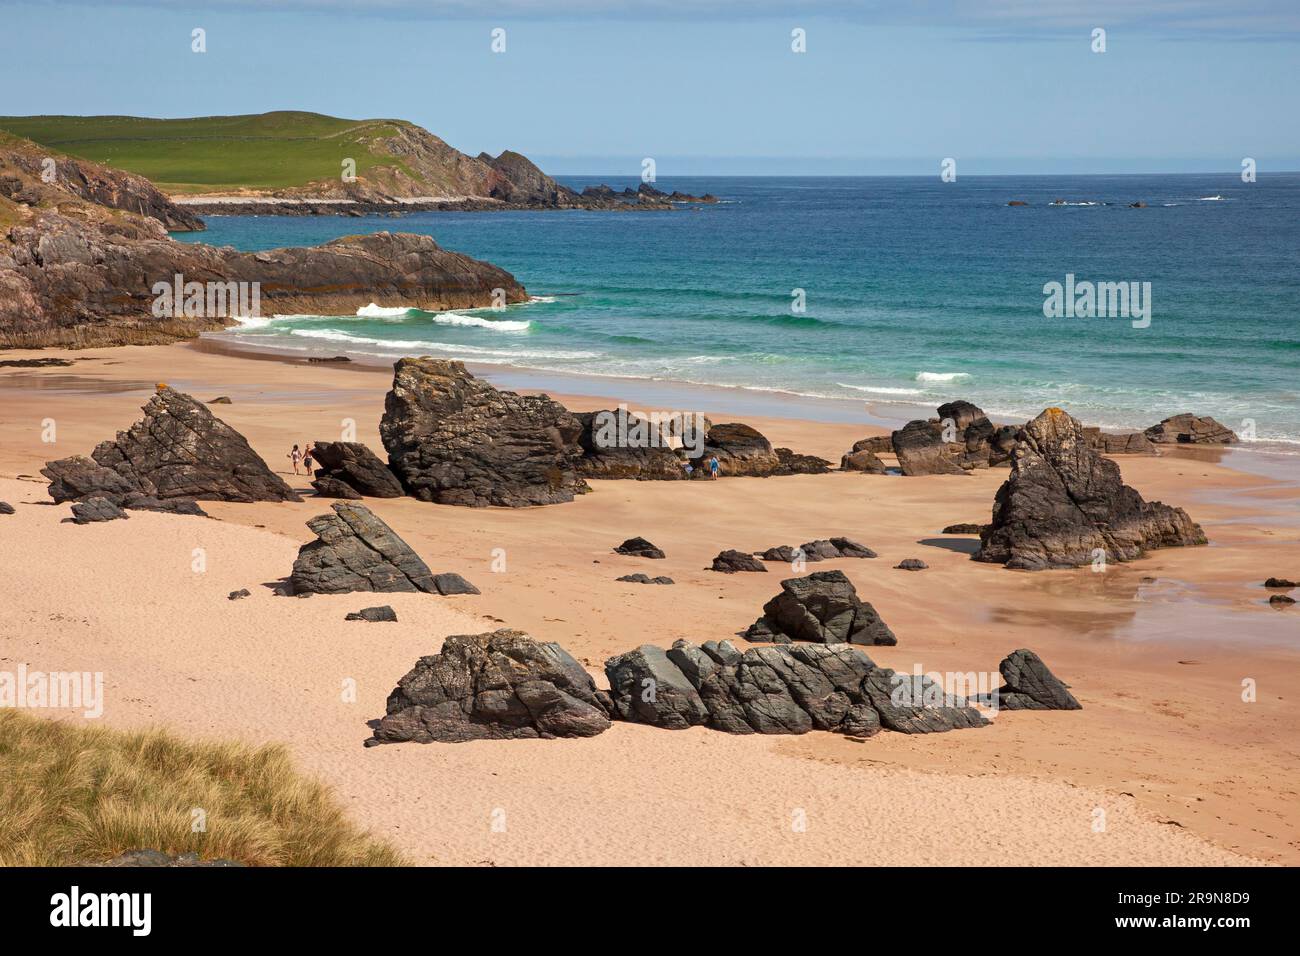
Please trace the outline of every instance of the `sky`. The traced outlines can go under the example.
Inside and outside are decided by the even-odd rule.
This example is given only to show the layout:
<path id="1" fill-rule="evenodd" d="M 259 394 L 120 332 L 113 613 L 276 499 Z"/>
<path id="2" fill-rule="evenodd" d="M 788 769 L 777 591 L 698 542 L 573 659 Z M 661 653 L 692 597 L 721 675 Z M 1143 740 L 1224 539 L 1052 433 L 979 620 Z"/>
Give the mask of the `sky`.
<path id="1" fill-rule="evenodd" d="M 768 0 L 214 0 L 208 2 L 0 0 L 0 114 L 119 114 L 176 117 L 302 109 L 352 118 L 391 117 L 415 121 L 465 152 L 519 150 L 554 174 L 639 174 L 643 157 L 655 158 L 660 176 L 699 174 L 934 174 L 947 157 L 965 174 L 1239 171 L 1243 157 L 1255 158 L 1260 171 L 1300 170 L 1300 0 L 933 0 L 772 2 Z M 192 30 L 206 33 L 206 53 L 192 52 Z M 796 28 L 806 35 L 806 53 L 791 50 Z M 495 29 L 504 30 L 504 51 L 492 51 Z M 1105 52 L 1095 52 L 1095 29 L 1105 30 Z"/>

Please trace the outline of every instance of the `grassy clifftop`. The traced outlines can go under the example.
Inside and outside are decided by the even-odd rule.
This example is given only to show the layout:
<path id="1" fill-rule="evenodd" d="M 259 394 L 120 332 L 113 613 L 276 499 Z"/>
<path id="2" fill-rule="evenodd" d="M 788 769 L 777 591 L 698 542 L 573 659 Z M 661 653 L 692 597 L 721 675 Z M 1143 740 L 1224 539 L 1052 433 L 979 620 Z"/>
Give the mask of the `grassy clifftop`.
<path id="1" fill-rule="evenodd" d="M 59 152 L 99 162 L 142 175 L 172 194 L 244 189 L 269 190 L 302 187 L 314 182 L 339 181 L 343 159 L 354 159 L 359 178 L 380 166 L 412 174 L 390 149 L 391 142 L 420 128 L 401 120 L 350 120 L 306 112 L 274 112 L 265 114 L 174 119 L 157 119 L 123 116 L 55 116 L 0 117 L 0 128 Z"/>

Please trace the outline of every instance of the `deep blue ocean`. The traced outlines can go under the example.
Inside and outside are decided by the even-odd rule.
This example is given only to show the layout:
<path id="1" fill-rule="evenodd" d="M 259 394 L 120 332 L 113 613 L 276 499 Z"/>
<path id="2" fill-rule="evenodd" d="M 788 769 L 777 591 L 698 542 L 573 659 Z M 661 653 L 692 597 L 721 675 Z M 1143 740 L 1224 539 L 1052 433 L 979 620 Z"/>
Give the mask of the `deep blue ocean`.
<path id="1" fill-rule="evenodd" d="M 373 316 L 279 318 L 223 334 L 281 350 L 384 356 L 426 354 L 551 371 L 721 385 L 860 402 L 930 405 L 963 396 L 998 417 L 1021 419 L 1058 404 L 1088 423 L 1116 427 L 1144 426 L 1180 411 L 1211 414 L 1235 429 L 1252 419 L 1259 439 L 1300 440 L 1300 174 L 1264 174 L 1252 185 L 1229 173 L 1216 175 L 937 178 L 661 178 L 659 188 L 718 195 L 723 203 L 658 213 L 598 212 L 414 213 L 397 217 L 210 217 L 207 232 L 176 237 L 249 250 L 321 243 L 341 235 L 387 230 L 426 233 L 446 248 L 491 261 L 513 273 L 539 301 L 507 309 L 437 315 L 378 306 Z M 1150 326 L 1136 329 L 1129 318 L 1046 318 L 1044 284 L 1065 281 L 1067 272 L 1082 281 L 1150 283 Z M 635 186 L 634 178 L 560 177 L 577 188 L 596 182 Z M 793 311 L 795 289 L 804 289 L 806 311 Z"/>

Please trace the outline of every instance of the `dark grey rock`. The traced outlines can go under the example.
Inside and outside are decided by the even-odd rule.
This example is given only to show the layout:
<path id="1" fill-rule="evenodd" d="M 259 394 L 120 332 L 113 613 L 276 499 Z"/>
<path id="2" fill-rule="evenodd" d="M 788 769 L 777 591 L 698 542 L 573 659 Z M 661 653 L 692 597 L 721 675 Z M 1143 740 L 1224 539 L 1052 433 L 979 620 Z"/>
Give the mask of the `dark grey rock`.
<path id="1" fill-rule="evenodd" d="M 1027 649 L 1015 650 L 999 664 L 999 669 L 1006 683 L 998 692 L 998 707 L 1014 710 L 1078 710 L 1082 707 L 1069 691 L 1067 686 L 1055 676 L 1035 653 Z"/>
<path id="2" fill-rule="evenodd" d="M 1270 595 L 1269 601 L 1270 605 L 1279 608 L 1288 607 L 1295 604 L 1296 600 L 1287 595 L 1279 594 Z"/>
<path id="3" fill-rule="evenodd" d="M 716 571 L 729 574 L 739 572 L 766 572 L 766 567 L 752 555 L 729 549 L 722 552 L 714 558 L 710 569 Z"/>
<path id="4" fill-rule="evenodd" d="M 238 600 L 250 597 L 251 593 L 247 588 L 234 591 L 228 593 L 228 600 Z"/>
<path id="5" fill-rule="evenodd" d="M 344 619 L 348 621 L 359 620 L 370 622 L 397 622 L 398 618 L 392 607 L 385 605 L 365 608 L 357 612 L 349 612 Z"/>
<path id="6" fill-rule="evenodd" d="M 1300 587 L 1300 582 L 1288 579 L 1273 577 L 1269 577 L 1264 583 L 1264 587 L 1269 588 L 1278 588 L 1287 589 Z"/>
<path id="7" fill-rule="evenodd" d="M 458 742 L 480 739 L 583 737 L 598 735 L 609 727 L 610 702 L 578 662 L 556 643 L 541 643 L 516 630 L 503 629 L 488 634 L 448 636 L 439 654 L 422 657 L 389 696 L 386 716 L 379 721 L 372 742 Z"/>
<path id="8" fill-rule="evenodd" d="M 85 524 L 127 518 L 127 514 L 112 501 L 106 498 L 98 497 L 91 497 L 72 504 L 72 517 L 64 520 L 77 524 Z"/>
<path id="9" fill-rule="evenodd" d="M 859 598 L 852 583 L 840 570 L 830 570 L 781 581 L 782 591 L 764 605 L 763 616 L 747 630 L 746 639 L 757 642 L 786 643 L 792 641 L 807 641 L 828 644 L 851 643 L 877 645 L 895 645 L 897 639 L 872 606 Z"/>
<path id="10" fill-rule="evenodd" d="M 955 534 L 959 535 L 974 534 L 981 534 L 988 525 L 977 523 L 958 523 L 946 526 L 942 530 L 942 534 Z"/>
<path id="11" fill-rule="evenodd" d="M 616 553 L 653 559 L 662 559 L 666 557 L 665 553 L 646 539 L 641 537 L 634 537 L 626 540 L 620 545 L 613 549 Z"/>
<path id="12" fill-rule="evenodd" d="M 605 666 L 615 713 L 620 720 L 651 724 L 668 729 L 682 729 L 703 724 L 708 720 L 709 714 L 697 691 L 678 667 L 661 648 L 647 644 L 605 661 Z"/>
<path id="13" fill-rule="evenodd" d="M 364 505 L 338 502 L 332 505 L 332 513 L 315 517 L 306 523 L 319 539 L 301 547 L 290 578 L 292 592 L 341 593 L 356 591 L 377 591 L 381 592 L 422 591 L 430 593 L 443 593 L 426 565 L 404 541 Z"/>
<path id="14" fill-rule="evenodd" d="M 177 498 L 161 500 L 151 496 L 129 496 L 123 506 L 128 510 L 138 510 L 190 516 L 208 517 L 207 513 L 193 499 Z"/>
<path id="15" fill-rule="evenodd" d="M 623 582 L 646 584 L 669 585 L 676 583 L 670 577 L 664 576 L 659 576 L 651 577 L 643 573 L 639 572 L 619 577 L 615 580 Z"/>
<path id="16" fill-rule="evenodd" d="M 1230 429 L 1208 416 L 1199 417 L 1189 413 L 1183 413 L 1163 420 L 1159 423 L 1145 430 L 1145 435 L 1150 441 L 1157 444 L 1227 444 L 1239 442 L 1238 436 Z"/>
<path id="17" fill-rule="evenodd" d="M 902 560 L 899 564 L 894 566 L 896 569 L 900 569 L 912 571 L 918 571 L 928 569 L 928 564 L 919 559 L 913 558 L 908 558 Z"/>
<path id="18" fill-rule="evenodd" d="M 985 726 L 989 721 L 963 698 L 947 694 L 942 687 L 926 676 L 901 674 L 886 668 L 875 668 L 863 680 L 863 691 L 885 729 L 909 734 L 943 732 L 958 729 Z"/>
<path id="19" fill-rule="evenodd" d="M 15 514 L 15 510 L 13 506 L 7 502 L 0 501 L 0 515 L 11 515 Z"/>
<path id="20" fill-rule="evenodd" d="M 386 464 L 362 442 L 314 442 L 310 450 L 317 465 L 313 485 L 322 496 L 350 499 L 357 497 L 399 498 L 405 495 L 401 484 Z M 349 493 L 341 493 L 345 488 Z"/>
<path id="21" fill-rule="evenodd" d="M 463 594 L 480 594 L 480 590 L 458 574 L 450 572 L 445 572 L 433 576 L 433 580 L 437 593 L 445 596 Z"/>

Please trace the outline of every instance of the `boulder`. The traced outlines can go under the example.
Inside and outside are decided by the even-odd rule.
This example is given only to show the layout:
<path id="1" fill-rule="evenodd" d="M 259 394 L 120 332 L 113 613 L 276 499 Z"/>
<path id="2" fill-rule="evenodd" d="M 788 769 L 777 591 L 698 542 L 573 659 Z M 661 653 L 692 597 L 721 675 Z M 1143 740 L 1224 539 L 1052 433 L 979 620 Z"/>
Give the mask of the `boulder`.
<path id="1" fill-rule="evenodd" d="M 901 674 L 886 668 L 875 668 L 864 677 L 861 688 L 872 708 L 877 712 L 881 726 L 885 729 L 910 734 L 944 732 L 959 729 L 983 727 L 989 721 L 962 697 L 949 694 L 928 676 Z"/>
<path id="2" fill-rule="evenodd" d="M 732 549 L 721 551 L 713 560 L 710 570 L 729 574 L 740 572 L 766 572 L 766 567 L 752 555 Z"/>
<path id="3" fill-rule="evenodd" d="M 769 441 L 756 429 L 740 423 L 722 423 L 712 425 L 706 433 L 704 451 L 699 461 L 703 465 L 716 456 L 719 461 L 721 476 L 750 476 L 767 477 L 781 468 L 781 461 Z"/>
<path id="4" fill-rule="evenodd" d="M 360 620 L 370 622 L 397 622 L 398 618 L 392 607 L 386 605 L 365 608 L 357 612 L 349 612 L 344 619 L 348 621 Z"/>
<path id="5" fill-rule="evenodd" d="M 251 448 L 243 436 L 214 416 L 202 403 L 163 384 L 143 408 L 145 418 L 95 448 L 89 461 L 80 455 L 48 463 L 41 473 L 50 479 L 50 494 L 57 501 L 96 495 L 123 505 L 132 494 L 164 500 L 176 498 L 245 502 L 264 501 L 300 501 L 299 497 Z"/>
<path id="6" fill-rule="evenodd" d="M 616 578 L 616 580 L 622 582 L 646 584 L 670 585 L 675 583 L 670 577 L 664 576 L 659 576 L 651 577 L 643 573 L 638 572 L 626 575 Z"/>
<path id="7" fill-rule="evenodd" d="M 665 553 L 646 539 L 641 537 L 634 537 L 626 540 L 614 549 L 616 553 L 653 559 L 665 559 Z"/>
<path id="8" fill-rule="evenodd" d="M 838 556 L 842 558 L 854 558 L 873 559 L 879 556 L 873 550 L 851 539 L 844 537 L 833 537 L 828 540 L 839 552 Z"/>
<path id="9" fill-rule="evenodd" d="M 775 453 L 778 460 L 778 466 L 769 474 L 776 475 L 817 474 L 823 474 L 831 472 L 831 462 L 816 456 L 797 453 L 788 448 L 776 448 Z"/>
<path id="10" fill-rule="evenodd" d="M 842 456 L 840 465 L 841 470 L 859 472 L 869 474 L 885 474 L 888 469 L 875 452 L 866 448 L 859 449 L 855 443 L 854 449 Z"/>
<path id="11" fill-rule="evenodd" d="M 941 423 L 914 420 L 907 423 L 903 428 L 892 433 L 893 445 L 902 473 L 906 476 L 941 474 L 964 474 L 965 470 L 960 466 L 959 462 L 965 451 L 964 443 L 943 441 L 944 427 Z"/>
<path id="12" fill-rule="evenodd" d="M 902 560 L 899 564 L 894 566 L 896 569 L 900 569 L 912 571 L 928 570 L 928 564 L 921 560 L 916 558 L 907 558 Z"/>
<path id="13" fill-rule="evenodd" d="M 85 524 L 127 518 L 128 516 L 121 508 L 110 499 L 99 497 L 90 497 L 72 504 L 72 517 L 63 520 L 77 524 Z"/>
<path id="14" fill-rule="evenodd" d="M 290 579 L 291 593 L 343 593 L 357 591 L 442 593 L 428 567 L 396 533 L 364 505 L 338 502 L 332 505 L 332 513 L 314 517 L 306 524 L 319 538 L 300 549 Z"/>
<path id="15" fill-rule="evenodd" d="M 780 582 L 782 591 L 764 605 L 763 614 L 746 632 L 746 639 L 757 642 L 788 643 L 792 641 L 805 641 L 829 644 L 853 643 L 875 645 L 896 645 L 897 639 L 872 606 L 859 598 L 852 583 L 840 570 L 829 570 Z"/>
<path id="16" fill-rule="evenodd" d="M 792 563 L 800 559 L 811 562 L 841 558 L 874 558 L 878 555 L 869 548 L 845 537 L 833 537 L 804 543 L 797 548 L 789 546 L 778 546 L 756 553 L 762 560 Z"/>
<path id="17" fill-rule="evenodd" d="M 741 655 L 729 641 L 707 642 L 700 647 L 680 639 L 666 652 L 649 644 L 606 662 L 614 711 L 619 718 L 670 729 L 704 726 L 729 733 L 803 734 L 817 729 L 868 738 L 886 727 L 907 732 L 935 731 L 982 726 L 986 721 L 963 701 L 918 700 L 913 707 L 891 701 L 893 671 L 881 671 L 863 652 L 848 646 L 803 645 L 751 648 Z M 891 715 L 887 725 L 878 706 Z"/>
<path id="18" fill-rule="evenodd" d="M 361 442 L 315 442 L 310 450 L 317 464 L 313 485 L 322 496 L 352 499 L 358 497 L 399 498 L 405 494 L 400 483 L 384 462 Z"/>
<path id="19" fill-rule="evenodd" d="M 1300 587 L 1300 582 L 1288 579 L 1273 577 L 1269 577 L 1264 583 L 1264 587 L 1269 588 L 1281 588 L 1286 589 Z"/>
<path id="20" fill-rule="evenodd" d="M 1082 707 L 1069 691 L 1068 686 L 1058 679 L 1035 653 L 1026 649 L 1018 649 L 1006 657 L 998 667 L 1006 684 L 997 692 L 997 707 L 1015 710 L 1078 710 Z"/>
<path id="21" fill-rule="evenodd" d="M 1274 594 L 1269 597 L 1269 604 L 1274 607 L 1281 609 L 1296 604 L 1296 599 L 1292 598 L 1288 595 L 1280 594 Z"/>
<path id="22" fill-rule="evenodd" d="M 579 413 L 575 415 L 582 428 L 578 440 L 583 455 L 577 462 L 578 474 L 587 478 L 649 480 L 681 480 L 686 477 L 683 466 L 683 460 L 670 444 L 673 432 L 631 414 L 624 409 Z"/>
<path id="23" fill-rule="evenodd" d="M 238 600 L 250 597 L 251 593 L 247 588 L 234 591 L 228 593 L 228 600 Z"/>
<path id="24" fill-rule="evenodd" d="M 388 697 L 386 715 L 378 723 L 370 744 L 400 742 L 459 742 L 481 739 L 592 737 L 609 728 L 611 708 L 608 696 L 597 690 L 591 677 L 559 644 L 538 642 L 518 630 L 502 629 L 495 632 L 448 637 L 438 654 L 421 657 Z"/>
<path id="25" fill-rule="evenodd" d="M 988 525 L 977 523 L 956 523 L 943 528 L 941 533 L 946 534 L 981 534 Z"/>
<path id="26" fill-rule="evenodd" d="M 410 495 L 425 501 L 478 507 L 491 505 L 517 507 L 565 502 L 588 489 L 575 468 L 582 451 L 577 441 L 583 426 L 563 406 L 546 396 L 522 396 L 497 389 L 469 374 L 461 362 L 424 358 L 403 358 L 396 363 L 393 388 L 387 395 L 380 430 L 392 470 Z"/>
<path id="27" fill-rule="evenodd" d="M 1142 556 L 1147 549 L 1204 544 L 1207 537 L 1182 509 L 1155 502 L 1146 502 L 1136 490 L 1123 484 L 1118 464 L 1089 448 L 1080 423 L 1058 408 L 1049 408 L 1023 428 L 1012 459 L 1011 475 L 996 494 L 991 525 L 983 532 L 976 559 L 1026 570 L 1074 567 L 1092 563 L 1096 551 L 1111 561 L 1128 561 Z"/>
<path id="28" fill-rule="evenodd" d="M 1229 444 L 1239 442 L 1238 436 L 1230 429 L 1208 416 L 1199 417 L 1189 413 L 1183 413 L 1163 420 L 1159 423 L 1145 430 L 1146 437 L 1152 442 L 1158 444 Z"/>
<path id="29" fill-rule="evenodd" d="M 0 501 L 0 515 L 11 515 L 15 514 L 15 510 L 13 506 L 7 502 Z"/>
<path id="30" fill-rule="evenodd" d="M 123 506 L 128 510 L 150 511 L 162 513 L 203 517 L 208 517 L 207 513 L 194 501 L 190 499 L 178 498 L 162 500 L 149 496 L 131 495 L 124 501 Z"/>
<path id="31" fill-rule="evenodd" d="M 481 594 L 480 590 L 458 574 L 450 572 L 445 572 L 433 575 L 433 584 L 437 593 L 444 596 L 464 594 L 471 594 L 476 595 Z"/>

